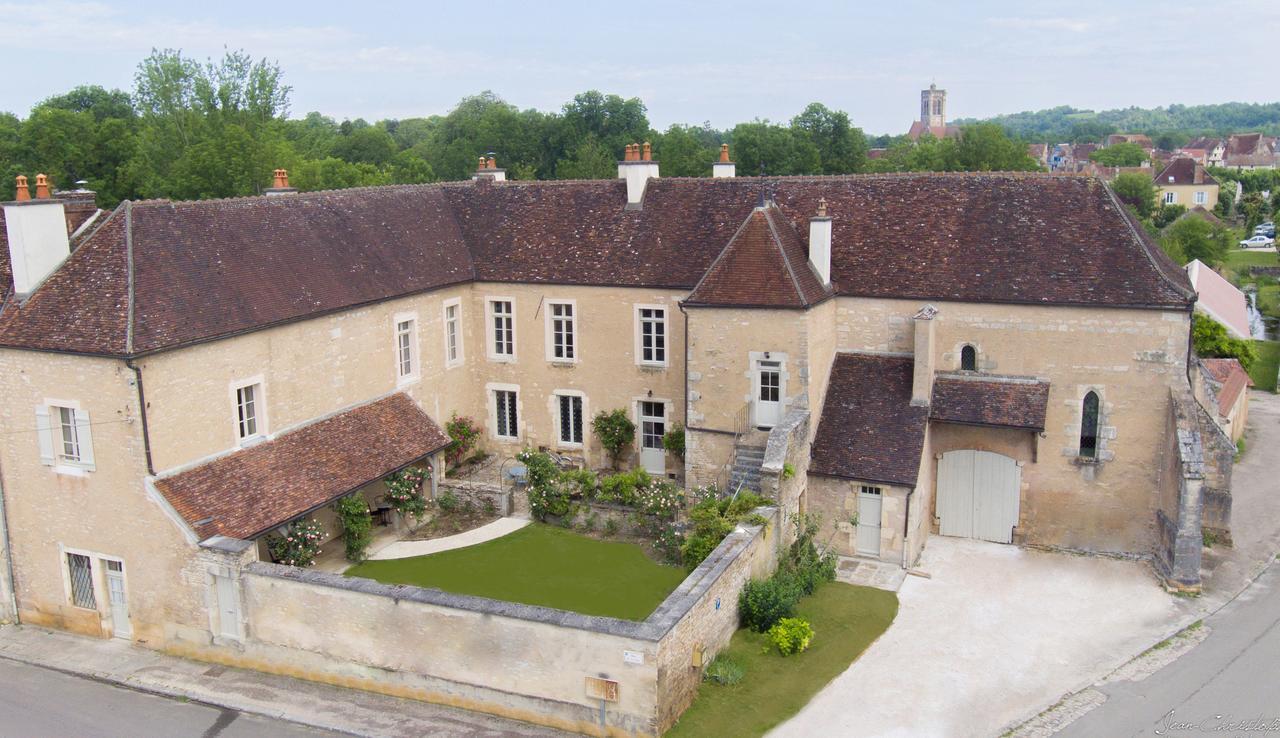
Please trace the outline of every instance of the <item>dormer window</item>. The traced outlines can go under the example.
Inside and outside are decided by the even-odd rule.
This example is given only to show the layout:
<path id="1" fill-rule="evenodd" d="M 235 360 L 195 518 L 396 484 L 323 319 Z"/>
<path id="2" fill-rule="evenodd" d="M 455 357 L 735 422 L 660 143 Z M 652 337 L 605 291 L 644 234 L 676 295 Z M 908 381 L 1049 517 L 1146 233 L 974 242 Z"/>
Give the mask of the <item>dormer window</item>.
<path id="1" fill-rule="evenodd" d="M 962 371 L 977 371 L 977 359 L 976 348 L 971 345 L 965 345 L 961 351 L 961 358 L 960 367 Z"/>

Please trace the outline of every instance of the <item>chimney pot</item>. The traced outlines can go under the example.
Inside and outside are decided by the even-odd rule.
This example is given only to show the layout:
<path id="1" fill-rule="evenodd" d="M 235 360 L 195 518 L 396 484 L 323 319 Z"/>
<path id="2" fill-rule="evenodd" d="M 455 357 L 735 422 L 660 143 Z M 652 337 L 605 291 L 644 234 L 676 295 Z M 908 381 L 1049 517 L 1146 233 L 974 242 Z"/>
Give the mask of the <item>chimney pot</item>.
<path id="1" fill-rule="evenodd" d="M 29 201 L 31 197 L 27 176 L 19 175 L 16 178 L 16 201 Z"/>
<path id="2" fill-rule="evenodd" d="M 36 180 L 36 199 L 49 199 L 51 196 L 50 186 L 47 175 L 42 173 L 37 175 Z"/>
<path id="3" fill-rule="evenodd" d="M 479 158 L 477 170 L 484 170 L 487 165 L 487 161 L 484 156 L 480 156 Z"/>
<path id="4" fill-rule="evenodd" d="M 652 161 L 651 151 L 651 147 L 650 143 L 646 141 L 643 145 L 643 161 Z"/>
<path id="5" fill-rule="evenodd" d="M 273 173 L 273 188 L 280 189 L 284 189 L 289 187 L 287 170 L 282 168 L 276 168 Z"/>
<path id="6" fill-rule="evenodd" d="M 820 198 L 818 205 L 817 214 L 818 217 L 827 217 L 827 202 L 824 198 Z"/>
<path id="7" fill-rule="evenodd" d="M 496 169 L 496 157 L 490 156 L 487 160 L 487 169 Z"/>
<path id="8" fill-rule="evenodd" d="M 729 154 L 729 148 L 728 144 L 722 144 L 720 148 L 719 162 L 723 163 L 727 163 L 730 161 Z"/>

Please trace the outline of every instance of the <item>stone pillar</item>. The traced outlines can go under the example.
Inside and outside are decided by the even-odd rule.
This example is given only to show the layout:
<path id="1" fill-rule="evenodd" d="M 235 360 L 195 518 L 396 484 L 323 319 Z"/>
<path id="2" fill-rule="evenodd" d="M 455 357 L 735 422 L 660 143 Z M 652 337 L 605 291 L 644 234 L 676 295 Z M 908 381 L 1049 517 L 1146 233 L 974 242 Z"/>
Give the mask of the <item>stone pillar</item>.
<path id="1" fill-rule="evenodd" d="M 930 406 L 934 373 L 935 338 L 934 321 L 938 311 L 933 305 L 926 305 L 913 316 L 914 330 L 914 357 L 912 398 L 910 404 L 914 406 Z"/>
<path id="2" fill-rule="evenodd" d="M 200 543 L 199 559 L 205 574 L 206 587 L 205 600 L 209 616 L 210 636 L 211 642 L 218 645 L 234 645 L 243 642 L 250 632 L 243 590 L 242 571 L 246 564 L 257 560 L 257 547 L 256 542 L 216 536 Z"/>

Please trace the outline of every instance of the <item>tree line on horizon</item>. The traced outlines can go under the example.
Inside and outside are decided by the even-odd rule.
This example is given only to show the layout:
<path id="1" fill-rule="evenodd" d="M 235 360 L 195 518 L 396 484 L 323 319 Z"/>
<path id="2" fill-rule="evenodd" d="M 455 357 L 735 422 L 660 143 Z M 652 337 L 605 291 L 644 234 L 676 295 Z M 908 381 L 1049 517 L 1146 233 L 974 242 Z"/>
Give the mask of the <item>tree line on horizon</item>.
<path id="1" fill-rule="evenodd" d="M 612 178 L 627 143 L 650 141 L 664 176 L 707 177 L 723 143 L 729 144 L 741 175 L 847 174 L 860 172 L 1033 170 L 1024 141 L 1009 136 L 998 126 L 981 122 L 964 127 L 960 139 L 924 139 L 917 145 L 901 137 L 870 140 L 845 114 L 815 101 L 785 124 L 757 118 L 723 130 L 707 125 L 672 125 L 662 132 L 651 127 L 643 101 L 589 90 L 577 95 L 556 112 L 521 110 L 489 91 L 464 98 L 446 115 L 376 121 L 335 119 L 313 111 L 300 118 L 289 118 L 290 89 L 278 64 L 237 51 L 201 63 L 175 50 L 155 50 L 138 65 L 132 92 L 85 85 L 35 104 L 26 118 L 0 112 L 0 200 L 13 199 L 15 174 L 47 173 L 59 189 L 73 189 L 82 179 L 107 208 L 125 199 L 167 198 L 184 200 L 253 195 L 270 186 L 272 169 L 288 168 L 292 185 L 304 191 L 360 186 L 458 180 L 470 177 L 480 156 L 493 155 L 515 180 Z M 888 147 L 883 158 L 867 158 L 870 142 Z"/>
<path id="2" fill-rule="evenodd" d="M 995 116 L 984 121 L 1001 126 L 1008 135 L 1035 142 L 1050 143 L 1100 143 L 1109 135 L 1117 133 L 1140 133 L 1149 135 L 1157 148 L 1171 151 L 1183 146 L 1193 138 L 1201 136 L 1224 137 L 1233 133 L 1260 132 L 1269 135 L 1280 135 L 1280 103 L 1229 103 L 1194 105 L 1172 104 L 1166 107 L 1148 108 L 1130 107 L 1096 112 L 1067 106 Z M 963 119 L 955 122 L 962 124 L 977 122 L 972 119 Z"/>

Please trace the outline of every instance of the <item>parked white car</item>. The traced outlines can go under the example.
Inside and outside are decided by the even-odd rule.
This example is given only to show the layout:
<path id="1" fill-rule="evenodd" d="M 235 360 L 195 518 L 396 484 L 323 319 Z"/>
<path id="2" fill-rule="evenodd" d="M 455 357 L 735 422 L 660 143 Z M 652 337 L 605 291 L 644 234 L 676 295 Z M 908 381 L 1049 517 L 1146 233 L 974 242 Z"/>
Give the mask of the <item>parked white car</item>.
<path id="1" fill-rule="evenodd" d="M 1261 248 L 1273 246 L 1275 243 L 1274 239 L 1261 235 L 1256 235 L 1248 239 L 1239 242 L 1240 248 Z"/>

